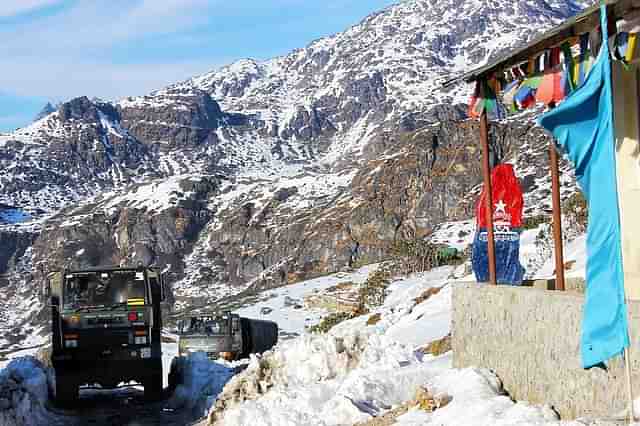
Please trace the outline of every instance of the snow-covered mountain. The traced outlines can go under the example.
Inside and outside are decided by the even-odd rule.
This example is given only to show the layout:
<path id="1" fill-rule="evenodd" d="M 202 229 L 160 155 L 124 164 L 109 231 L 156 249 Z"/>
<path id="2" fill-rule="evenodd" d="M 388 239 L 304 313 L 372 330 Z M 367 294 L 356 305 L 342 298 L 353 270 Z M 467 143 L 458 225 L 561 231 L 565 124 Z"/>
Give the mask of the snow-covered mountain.
<path id="1" fill-rule="evenodd" d="M 0 136 L 0 313 L 0 346 L 18 345 L 39 329 L 29 325 L 40 314 L 35 295 L 46 271 L 68 265 L 76 267 L 138 261 L 171 265 L 177 308 L 210 301 L 245 288 L 275 286 L 381 259 L 396 240 L 428 236 L 443 220 L 470 218 L 471 196 L 480 182 L 476 124 L 462 120 L 469 87 L 441 88 L 441 80 L 478 65 L 574 14 L 586 5 L 586 1 L 556 0 L 505 1 L 408 0 L 371 15 L 344 32 L 314 42 L 287 55 L 262 62 L 247 59 L 142 96 L 107 102 L 81 97 L 64 103 L 54 112 L 23 129 Z M 545 169 L 537 166 L 546 162 L 545 134 L 526 123 L 502 123 L 493 129 L 493 150 L 498 159 L 514 161 L 531 199 L 528 214 L 542 213 L 549 204 Z"/>

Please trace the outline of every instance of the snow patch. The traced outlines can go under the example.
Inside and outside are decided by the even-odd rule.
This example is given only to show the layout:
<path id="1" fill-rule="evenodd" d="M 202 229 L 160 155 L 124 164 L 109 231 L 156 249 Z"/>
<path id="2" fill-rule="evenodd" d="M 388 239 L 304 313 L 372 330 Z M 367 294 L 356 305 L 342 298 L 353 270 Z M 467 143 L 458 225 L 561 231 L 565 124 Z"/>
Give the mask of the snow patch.
<path id="1" fill-rule="evenodd" d="M 30 356 L 25 356 L 11 361 L 4 369 L 0 370 L 0 426 L 13 426 L 17 425 L 30 426 L 38 426 L 50 424 L 54 416 L 44 408 L 48 398 L 50 380 L 44 367 L 38 360 Z"/>

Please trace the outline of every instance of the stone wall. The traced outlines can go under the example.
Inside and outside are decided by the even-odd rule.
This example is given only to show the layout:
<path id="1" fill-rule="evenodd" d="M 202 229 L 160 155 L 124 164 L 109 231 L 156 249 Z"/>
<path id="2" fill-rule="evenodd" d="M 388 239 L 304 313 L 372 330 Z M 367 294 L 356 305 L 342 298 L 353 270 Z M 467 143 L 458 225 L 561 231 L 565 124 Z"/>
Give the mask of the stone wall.
<path id="1" fill-rule="evenodd" d="M 453 313 L 452 334 L 453 362 L 455 367 L 460 368 L 473 366 L 489 368 L 501 378 L 505 388 L 512 398 L 538 404 L 550 404 L 564 420 L 579 417 L 609 417 L 626 409 L 627 396 L 626 378 L 622 356 L 608 362 L 609 371 L 598 368 L 582 370 L 579 346 L 582 315 L 583 295 L 575 292 L 556 292 L 533 288 L 481 286 L 475 283 L 455 285 L 453 293 Z M 631 302 L 630 307 L 631 342 L 639 342 L 640 302 Z M 637 397 L 640 388 L 640 354 L 637 348 L 631 351 L 632 379 Z"/>

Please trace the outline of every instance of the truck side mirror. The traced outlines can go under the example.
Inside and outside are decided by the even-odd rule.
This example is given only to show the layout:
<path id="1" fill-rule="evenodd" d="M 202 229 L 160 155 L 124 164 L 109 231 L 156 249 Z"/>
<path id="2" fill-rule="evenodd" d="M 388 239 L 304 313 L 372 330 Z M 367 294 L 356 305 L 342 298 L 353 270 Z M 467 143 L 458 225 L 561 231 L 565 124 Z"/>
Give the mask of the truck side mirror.
<path id="1" fill-rule="evenodd" d="M 160 292 L 160 298 L 161 302 L 167 301 L 166 300 L 166 296 L 167 292 L 166 285 L 166 273 L 162 272 L 159 276 Z"/>
<path id="2" fill-rule="evenodd" d="M 48 304 L 51 296 L 51 287 L 48 276 L 47 279 L 41 284 L 40 299 L 41 303 L 46 304 Z"/>
<path id="3" fill-rule="evenodd" d="M 52 304 L 51 300 L 54 295 L 60 297 L 62 293 L 62 271 L 56 271 L 48 274 L 45 282 L 42 286 L 42 290 L 41 295 L 43 300 L 41 301 L 45 304 Z"/>

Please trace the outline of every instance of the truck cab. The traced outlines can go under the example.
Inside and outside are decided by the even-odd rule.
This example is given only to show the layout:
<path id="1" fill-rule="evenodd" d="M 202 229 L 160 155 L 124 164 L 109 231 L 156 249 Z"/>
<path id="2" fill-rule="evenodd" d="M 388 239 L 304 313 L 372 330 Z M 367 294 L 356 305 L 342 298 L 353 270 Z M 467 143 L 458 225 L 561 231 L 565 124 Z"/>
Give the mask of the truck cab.
<path id="1" fill-rule="evenodd" d="M 246 318 L 230 312 L 221 313 L 204 313 L 181 319 L 178 323 L 179 345 L 179 355 L 186 356 L 192 352 L 202 351 L 206 353 L 210 359 L 222 358 L 228 360 L 234 360 L 248 357 L 252 354 L 262 353 L 270 349 L 278 343 L 278 326 L 275 322 Z"/>
<path id="2" fill-rule="evenodd" d="M 187 356 L 191 353 L 200 351 L 205 352 L 210 359 L 223 358 L 229 360 L 235 359 L 242 351 L 242 337 L 240 319 L 239 315 L 228 313 L 218 314 L 212 313 L 195 316 L 179 321 L 178 325 L 179 337 L 179 356 Z"/>
<path id="3" fill-rule="evenodd" d="M 105 388 L 114 388 L 123 382 L 136 381 L 144 386 L 145 396 L 151 399 L 157 398 L 162 394 L 161 303 L 164 298 L 164 281 L 159 269 L 139 267 L 116 267 L 57 271 L 49 274 L 45 292 L 50 301 L 52 334 L 52 362 L 56 378 L 56 399 L 62 403 L 68 403 L 78 398 L 78 386 L 98 384 Z"/>

